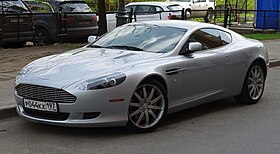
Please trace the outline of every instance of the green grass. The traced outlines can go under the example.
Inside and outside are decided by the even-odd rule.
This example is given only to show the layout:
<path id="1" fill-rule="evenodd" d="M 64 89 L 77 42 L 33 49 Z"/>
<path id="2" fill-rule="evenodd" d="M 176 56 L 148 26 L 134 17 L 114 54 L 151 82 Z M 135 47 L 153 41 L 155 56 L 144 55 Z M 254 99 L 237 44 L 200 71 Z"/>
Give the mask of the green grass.
<path id="1" fill-rule="evenodd" d="M 280 32 L 276 32 L 278 33 L 266 34 L 262 34 L 264 33 L 260 34 L 259 33 L 253 34 L 244 34 L 242 35 L 248 38 L 259 40 L 271 40 L 280 39 Z"/>

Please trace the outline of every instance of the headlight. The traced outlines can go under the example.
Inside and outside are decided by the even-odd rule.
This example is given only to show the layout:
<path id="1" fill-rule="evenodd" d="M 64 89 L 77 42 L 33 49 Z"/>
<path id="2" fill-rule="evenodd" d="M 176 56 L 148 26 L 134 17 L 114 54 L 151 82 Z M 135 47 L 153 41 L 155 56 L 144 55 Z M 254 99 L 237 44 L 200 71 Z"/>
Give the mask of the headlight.
<path id="1" fill-rule="evenodd" d="M 126 78 L 125 74 L 123 73 L 118 72 L 118 73 L 111 74 L 104 76 L 93 79 L 88 80 L 82 83 L 77 86 L 76 85 L 76 89 L 81 90 L 89 90 L 102 89 L 115 86 L 121 84 Z"/>
<path id="2" fill-rule="evenodd" d="M 19 73 L 20 76 L 23 76 L 27 74 L 30 70 L 34 68 L 35 64 L 34 63 L 30 63 L 32 64 L 29 64 L 23 68 L 21 70 Z"/>

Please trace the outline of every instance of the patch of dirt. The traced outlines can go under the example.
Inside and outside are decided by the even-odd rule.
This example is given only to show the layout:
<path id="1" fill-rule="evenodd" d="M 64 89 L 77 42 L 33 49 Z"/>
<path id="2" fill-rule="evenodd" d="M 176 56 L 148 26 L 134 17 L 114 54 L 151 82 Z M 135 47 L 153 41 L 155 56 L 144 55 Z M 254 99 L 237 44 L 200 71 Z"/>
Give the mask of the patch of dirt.
<path id="1" fill-rule="evenodd" d="M 69 50 L 83 46 L 84 44 L 53 44 L 55 45 L 47 46 L 36 46 L 38 47 L 32 46 L 26 46 L 22 48 L 12 49 L 6 49 L 0 48 L 0 79 L 3 80 L 7 80 L 12 78 L 16 76 L 21 69 L 22 68 L 29 63 L 37 59 L 50 55 L 62 53 Z"/>

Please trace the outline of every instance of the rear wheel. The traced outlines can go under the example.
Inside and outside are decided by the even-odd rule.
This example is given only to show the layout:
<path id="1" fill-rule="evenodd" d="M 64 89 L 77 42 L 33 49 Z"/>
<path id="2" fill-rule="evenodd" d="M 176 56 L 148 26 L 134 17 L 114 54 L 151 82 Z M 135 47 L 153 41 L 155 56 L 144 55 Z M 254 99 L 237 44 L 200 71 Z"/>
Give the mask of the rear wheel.
<path id="1" fill-rule="evenodd" d="M 208 9 L 207 12 L 206 16 L 204 17 L 204 21 L 207 23 L 212 21 L 213 13 L 213 9 Z"/>
<path id="2" fill-rule="evenodd" d="M 35 46 L 44 46 L 52 44 L 51 39 L 49 34 L 45 29 L 39 28 L 35 30 L 34 43 Z"/>
<path id="3" fill-rule="evenodd" d="M 246 76 L 243 86 L 242 91 L 240 95 L 235 97 L 238 102 L 245 104 L 254 104 L 258 102 L 261 98 L 264 90 L 265 82 L 265 77 L 264 66 L 263 66 L 259 63 L 253 63 L 249 69 Z"/>
<path id="4" fill-rule="evenodd" d="M 155 80 L 144 81 L 141 85 L 138 86 L 133 95 L 130 102 L 128 112 L 128 122 L 126 126 L 127 129 L 134 132 L 148 132 L 153 130 L 158 127 L 163 118 L 165 117 L 167 112 L 168 106 L 166 94 L 166 90 L 164 88 L 160 83 Z"/>

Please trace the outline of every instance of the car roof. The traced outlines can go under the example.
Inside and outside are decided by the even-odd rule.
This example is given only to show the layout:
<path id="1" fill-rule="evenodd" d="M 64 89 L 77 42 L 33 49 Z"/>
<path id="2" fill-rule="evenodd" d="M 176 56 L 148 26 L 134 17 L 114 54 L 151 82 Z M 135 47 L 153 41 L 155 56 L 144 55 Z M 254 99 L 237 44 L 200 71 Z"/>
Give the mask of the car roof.
<path id="1" fill-rule="evenodd" d="M 176 4 L 168 2 L 132 2 L 128 4 L 127 5 L 127 6 L 134 5 L 152 5 L 163 6 L 176 5 Z"/>

